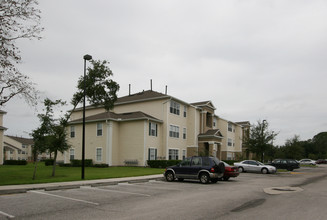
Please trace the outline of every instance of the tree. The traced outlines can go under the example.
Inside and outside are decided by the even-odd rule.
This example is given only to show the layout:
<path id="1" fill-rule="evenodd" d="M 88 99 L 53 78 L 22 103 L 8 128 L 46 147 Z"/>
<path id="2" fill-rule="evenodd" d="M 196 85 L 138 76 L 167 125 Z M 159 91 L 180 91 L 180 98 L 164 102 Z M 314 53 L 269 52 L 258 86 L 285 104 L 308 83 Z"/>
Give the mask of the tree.
<path id="1" fill-rule="evenodd" d="M 257 121 L 257 125 L 252 125 L 249 137 L 246 138 L 245 142 L 249 149 L 249 151 L 261 156 L 261 161 L 264 162 L 264 156 L 267 151 L 268 151 L 270 146 L 277 135 L 278 134 L 273 131 L 269 131 L 268 129 L 269 123 L 265 120 L 261 121 L 263 122 Z"/>
<path id="2" fill-rule="evenodd" d="M 317 157 L 316 159 L 326 158 L 327 154 L 327 132 L 321 132 L 319 133 L 313 137 L 312 141 L 314 146 L 315 152 Z"/>
<path id="3" fill-rule="evenodd" d="M 33 181 L 36 177 L 37 165 L 38 160 L 37 159 L 38 155 L 43 153 L 47 151 L 49 148 L 50 143 L 49 139 L 49 135 L 51 132 L 53 125 L 53 110 L 49 100 L 46 99 L 44 102 L 46 108 L 45 109 L 45 113 L 43 114 L 38 114 L 38 117 L 41 123 L 41 125 L 36 129 L 32 131 L 32 135 L 34 143 L 33 148 L 33 152 L 35 163 L 33 175 Z"/>
<path id="4" fill-rule="evenodd" d="M 300 160 L 299 159 L 303 158 L 304 154 L 304 151 L 303 142 L 301 142 L 298 135 L 295 135 L 293 138 L 286 140 L 286 142 L 283 148 L 284 153 L 284 157 L 292 159 Z"/>
<path id="5" fill-rule="evenodd" d="M 107 65 L 109 62 L 105 60 L 104 61 L 96 60 L 91 60 L 92 67 L 88 67 L 88 73 L 85 77 L 85 84 L 86 92 L 85 90 L 87 101 L 92 105 L 103 105 L 106 110 L 108 111 L 114 107 L 114 103 L 117 99 L 117 92 L 119 89 L 119 85 L 114 81 L 110 78 L 113 74 Z M 74 94 L 71 104 L 73 104 L 74 110 L 77 105 L 83 101 L 84 93 L 84 78 L 82 75 L 78 81 L 77 89 L 79 90 Z"/>
<path id="6" fill-rule="evenodd" d="M 2 106 L 14 97 L 18 96 L 24 99 L 29 105 L 36 105 L 37 99 L 37 91 L 34 86 L 34 83 L 30 81 L 28 77 L 20 72 L 16 66 L 21 60 L 20 51 L 16 43 L 17 40 L 22 39 L 41 39 L 40 34 L 43 29 L 40 25 L 40 10 L 36 8 L 38 4 L 37 0 L 0 0 L 0 43 L 1 47 L 0 54 L 0 106 Z"/>
<path id="7" fill-rule="evenodd" d="M 67 121 L 66 116 L 60 118 L 58 123 L 55 122 L 59 120 L 54 119 L 54 107 L 59 105 L 61 106 L 66 103 L 60 100 L 53 101 L 48 98 L 44 100 L 45 109 L 45 114 L 39 114 L 38 116 L 41 122 L 41 126 L 35 130 L 34 130 L 32 134 L 34 142 L 34 151 L 38 153 L 42 153 L 47 151 L 54 153 L 54 158 L 53 165 L 52 176 L 55 176 L 55 172 L 56 162 L 58 152 L 62 152 L 62 153 L 70 148 L 70 146 L 67 141 L 66 135 L 66 131 L 65 129 Z M 32 177 L 35 178 L 35 173 Z"/>

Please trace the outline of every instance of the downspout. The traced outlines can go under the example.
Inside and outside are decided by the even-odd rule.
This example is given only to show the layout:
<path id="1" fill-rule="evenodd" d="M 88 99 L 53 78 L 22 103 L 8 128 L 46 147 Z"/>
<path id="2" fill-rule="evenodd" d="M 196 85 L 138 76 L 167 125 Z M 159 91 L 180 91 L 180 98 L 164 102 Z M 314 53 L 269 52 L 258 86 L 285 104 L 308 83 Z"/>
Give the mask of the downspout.
<path id="1" fill-rule="evenodd" d="M 148 121 L 148 125 L 149 123 L 149 118 L 148 120 L 144 120 L 144 146 L 143 153 L 144 167 L 146 167 L 146 136 L 147 132 L 145 131 L 147 131 L 146 126 Z"/>

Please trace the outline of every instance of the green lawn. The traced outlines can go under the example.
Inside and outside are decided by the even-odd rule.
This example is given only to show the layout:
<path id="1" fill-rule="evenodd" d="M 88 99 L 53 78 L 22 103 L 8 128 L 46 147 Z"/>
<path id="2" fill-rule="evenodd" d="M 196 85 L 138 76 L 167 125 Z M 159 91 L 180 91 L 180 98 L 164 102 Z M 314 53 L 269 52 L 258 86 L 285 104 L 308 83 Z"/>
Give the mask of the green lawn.
<path id="1" fill-rule="evenodd" d="M 25 166 L 23 165 L 4 165 L 0 166 L 0 185 L 26 184 L 55 182 L 74 181 L 81 180 L 81 167 L 56 167 L 56 176 L 51 178 L 52 170 L 52 166 L 46 166 L 40 162 L 37 168 L 36 179 L 32 180 L 34 165 L 32 162 Z M 125 177 L 140 176 L 156 174 L 162 174 L 164 171 L 164 169 L 151 168 L 135 167 L 111 167 L 105 168 L 85 167 L 85 180 L 100 179 L 112 178 Z"/>

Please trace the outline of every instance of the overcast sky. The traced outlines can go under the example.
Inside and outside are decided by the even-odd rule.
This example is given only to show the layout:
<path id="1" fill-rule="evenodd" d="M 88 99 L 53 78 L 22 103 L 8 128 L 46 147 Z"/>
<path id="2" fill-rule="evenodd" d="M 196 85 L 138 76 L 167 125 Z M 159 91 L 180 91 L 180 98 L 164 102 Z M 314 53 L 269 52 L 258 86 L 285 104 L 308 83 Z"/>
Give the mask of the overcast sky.
<path id="1" fill-rule="evenodd" d="M 160 0 L 82 0 L 41 0 L 39 6 L 42 13 L 43 39 L 39 41 L 19 40 L 23 62 L 19 67 L 22 72 L 30 77 L 43 97 L 70 101 L 76 87 L 78 78 L 83 74 L 83 55 L 90 54 L 94 59 L 110 61 L 110 67 L 114 74 L 113 78 L 120 86 L 119 96 L 128 95 L 128 85 L 132 84 L 132 93 L 150 89 L 150 79 L 153 79 L 153 90 L 164 93 L 167 84 L 168 94 L 189 103 L 201 101 L 211 100 L 216 108 L 216 115 L 232 121 L 249 121 L 253 124 L 264 119 L 269 122 L 269 129 L 279 133 L 275 142 L 280 145 L 295 135 L 299 135 L 301 140 L 306 140 L 323 131 L 327 131 L 327 0 L 227 0 L 223 1 L 215 0 Z M 39 125 L 36 111 L 21 100 L 14 99 L 2 109 L 8 112 L 4 117 L 4 126 L 8 128 L 6 134 L 27 137 L 29 133 Z"/>

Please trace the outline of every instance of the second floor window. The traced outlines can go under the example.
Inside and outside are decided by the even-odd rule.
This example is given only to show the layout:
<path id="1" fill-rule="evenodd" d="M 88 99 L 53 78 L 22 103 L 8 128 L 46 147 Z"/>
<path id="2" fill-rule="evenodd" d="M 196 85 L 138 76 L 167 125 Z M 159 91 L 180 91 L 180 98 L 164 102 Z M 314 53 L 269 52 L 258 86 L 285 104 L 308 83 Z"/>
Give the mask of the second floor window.
<path id="1" fill-rule="evenodd" d="M 70 137 L 73 138 L 75 137 L 75 126 L 70 126 Z"/>
<path id="2" fill-rule="evenodd" d="M 232 139 L 228 138 L 228 146 L 233 146 L 233 142 Z"/>
<path id="3" fill-rule="evenodd" d="M 186 139 L 186 128 L 183 128 L 183 139 Z"/>
<path id="4" fill-rule="evenodd" d="M 187 106 L 184 106 L 184 117 L 188 116 L 187 115 Z"/>
<path id="5" fill-rule="evenodd" d="M 174 101 L 170 101 L 170 113 L 177 114 L 175 115 L 180 115 L 180 104 L 178 104 L 178 103 Z"/>
<path id="6" fill-rule="evenodd" d="M 158 128 L 157 124 L 152 122 L 149 122 L 149 136 L 157 136 L 157 132 Z"/>
<path id="7" fill-rule="evenodd" d="M 102 130 L 103 132 L 102 126 L 103 128 L 102 123 L 97 123 L 97 136 L 102 136 Z"/>
<path id="8" fill-rule="evenodd" d="M 179 127 L 178 126 L 170 125 L 170 127 L 169 136 L 172 137 L 179 138 Z"/>

